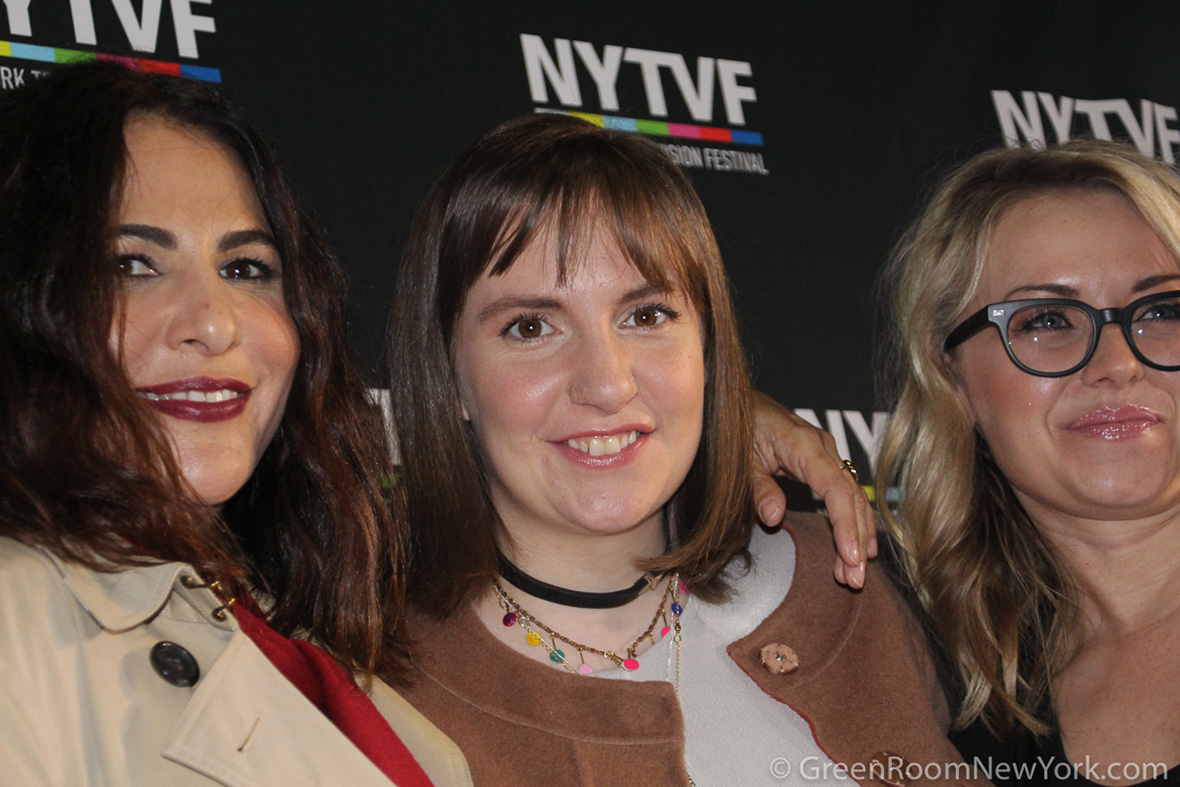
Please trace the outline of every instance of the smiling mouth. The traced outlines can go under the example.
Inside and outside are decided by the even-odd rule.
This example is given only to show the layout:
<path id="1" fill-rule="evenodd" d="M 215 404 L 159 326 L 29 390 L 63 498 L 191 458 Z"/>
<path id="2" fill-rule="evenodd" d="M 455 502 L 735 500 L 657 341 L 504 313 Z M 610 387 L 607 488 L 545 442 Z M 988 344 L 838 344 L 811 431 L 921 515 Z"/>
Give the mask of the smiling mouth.
<path id="1" fill-rule="evenodd" d="M 137 391 L 139 396 L 149 401 L 177 401 L 210 402 L 214 403 L 226 401 L 246 395 L 248 392 L 221 389 L 210 391 L 193 390 L 159 394 L 146 391 Z"/>
<path id="2" fill-rule="evenodd" d="M 182 420 L 206 423 L 213 423 L 232 419 L 244 412 L 253 389 L 242 381 L 230 378 L 215 379 L 207 377 L 196 377 L 138 388 L 136 392 L 147 406 L 165 415 Z"/>
<path id="3" fill-rule="evenodd" d="M 636 429 L 632 431 L 604 437 L 597 436 L 580 439 L 571 439 L 565 442 L 569 447 L 595 457 L 617 454 L 635 442 L 640 434 Z"/>
<path id="4" fill-rule="evenodd" d="M 1136 406 L 1123 406 L 1121 407 L 1102 407 L 1078 417 L 1068 424 L 1067 428 L 1077 433 L 1110 441 L 1138 436 L 1162 422 L 1160 416 L 1148 408 Z"/>

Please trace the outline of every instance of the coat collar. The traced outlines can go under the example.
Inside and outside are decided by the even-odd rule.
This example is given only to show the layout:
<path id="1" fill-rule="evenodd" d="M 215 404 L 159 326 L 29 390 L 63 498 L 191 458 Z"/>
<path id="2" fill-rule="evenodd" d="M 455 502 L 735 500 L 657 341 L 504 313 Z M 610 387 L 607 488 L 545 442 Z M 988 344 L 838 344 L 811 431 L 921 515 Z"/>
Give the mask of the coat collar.
<path id="1" fill-rule="evenodd" d="M 774 639 L 768 631 L 789 632 L 789 641 L 783 641 L 799 655 L 801 669 L 769 680 L 780 691 L 790 691 L 820 678 L 845 647 L 857 626 L 864 606 L 864 597 L 861 591 L 838 586 L 828 569 L 832 548 L 826 520 L 814 515 L 791 514 L 784 521 L 783 533 L 775 532 L 765 537 L 771 541 L 793 542 L 795 556 L 789 594 L 777 609 L 772 609 L 759 620 L 757 628 L 752 628 L 728 647 L 729 653 L 741 664 L 738 653 L 757 653 Z M 763 549 L 763 562 L 778 559 L 777 550 Z M 768 680 L 760 668 L 752 673 L 760 683 Z M 878 576 L 877 581 L 889 581 Z"/>
<path id="2" fill-rule="evenodd" d="M 751 633 L 727 647 L 730 657 L 767 694 L 788 704 L 811 725 L 816 741 L 831 759 L 859 769 L 859 773 L 885 772 L 881 768 L 899 768 L 908 775 L 918 765 L 924 777 L 910 782 L 914 785 L 949 782 L 926 775 L 965 776 L 964 770 L 948 770 L 950 763 L 962 764 L 961 757 L 945 736 L 950 720 L 921 629 L 883 573 L 871 565 L 864 589 L 858 590 L 837 586 L 830 570 L 832 547 L 826 521 L 814 516 L 794 515 L 789 523 L 798 556 L 790 593 L 782 605 Z M 762 647 L 776 644 L 788 645 L 798 655 L 799 669 L 787 674 L 771 673 L 761 661 Z"/>
<path id="3" fill-rule="evenodd" d="M 727 644 L 748 635 L 780 606 L 792 587 L 796 561 L 794 540 L 778 530 L 768 530 L 759 527 L 754 529 L 750 541 L 751 560 L 747 566 L 739 559 L 732 560 L 725 570 L 725 579 L 733 590 L 729 598 L 718 605 L 692 601 L 694 625 L 708 626 L 713 641 Z"/>
<path id="4" fill-rule="evenodd" d="M 129 567 L 109 572 L 97 571 L 75 563 L 65 561 L 51 553 L 47 553 L 62 576 L 67 586 L 79 603 L 103 630 L 117 633 L 137 627 L 156 614 L 163 607 L 182 572 L 195 577 L 195 573 L 183 563 L 166 563 Z"/>

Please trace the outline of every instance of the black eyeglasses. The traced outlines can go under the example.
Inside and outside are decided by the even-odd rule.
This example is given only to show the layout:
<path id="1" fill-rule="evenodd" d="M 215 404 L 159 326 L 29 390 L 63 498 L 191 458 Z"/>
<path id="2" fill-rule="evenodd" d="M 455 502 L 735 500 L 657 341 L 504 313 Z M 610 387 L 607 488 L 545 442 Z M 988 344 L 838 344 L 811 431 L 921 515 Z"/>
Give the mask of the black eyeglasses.
<path id="1" fill-rule="evenodd" d="M 1081 301 L 1057 298 L 1026 299 L 989 304 L 966 319 L 949 334 L 943 348 L 950 351 L 990 324 L 998 326 L 1009 356 L 1016 366 L 1030 374 L 1046 377 L 1065 377 L 1083 368 L 1092 358 L 1096 350 L 1102 328 L 1111 323 L 1118 324 L 1135 356 L 1146 365 L 1162 371 L 1180 371 L 1180 290 L 1149 294 L 1122 308 L 1097 309 Z"/>

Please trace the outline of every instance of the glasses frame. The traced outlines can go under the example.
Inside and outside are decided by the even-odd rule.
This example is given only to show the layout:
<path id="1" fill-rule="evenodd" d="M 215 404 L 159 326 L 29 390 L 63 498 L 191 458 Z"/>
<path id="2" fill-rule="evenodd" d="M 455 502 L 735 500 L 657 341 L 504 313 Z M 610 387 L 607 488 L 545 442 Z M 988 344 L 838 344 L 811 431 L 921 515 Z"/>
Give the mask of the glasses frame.
<path id="1" fill-rule="evenodd" d="M 1142 306 L 1153 302 L 1180 298 L 1180 289 L 1146 295 L 1123 307 L 1096 308 L 1082 301 L 1060 298 L 1037 298 L 991 303 L 974 313 L 953 329 L 944 342 L 944 350 L 949 352 L 991 324 L 999 329 L 1007 355 L 1019 369 L 1034 376 L 1054 378 L 1068 376 L 1082 369 L 1092 360 L 1104 327 L 1109 324 L 1120 325 L 1124 337 L 1137 359 L 1151 368 L 1163 371 L 1180 371 L 1180 364 L 1169 366 L 1156 363 L 1144 356 L 1134 340 L 1132 319 L 1136 311 Z M 1067 306 L 1081 310 L 1089 316 L 1093 330 L 1089 346 L 1081 361 L 1068 369 L 1057 372 L 1045 372 L 1032 369 L 1018 359 L 1009 342 L 1008 329 L 1011 316 L 1024 308 L 1050 305 Z"/>

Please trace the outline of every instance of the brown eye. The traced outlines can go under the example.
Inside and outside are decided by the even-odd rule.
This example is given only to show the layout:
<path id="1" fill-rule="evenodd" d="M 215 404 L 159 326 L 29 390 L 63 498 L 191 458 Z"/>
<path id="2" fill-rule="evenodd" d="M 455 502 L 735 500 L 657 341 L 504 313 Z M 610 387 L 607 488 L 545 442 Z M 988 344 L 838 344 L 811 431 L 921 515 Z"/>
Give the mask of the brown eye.
<path id="1" fill-rule="evenodd" d="M 665 306 L 658 304 L 642 305 L 633 310 L 623 324 L 628 327 L 653 328 L 670 319 L 674 320 L 679 316 L 677 312 Z"/>
<path id="2" fill-rule="evenodd" d="M 539 316 L 522 316 L 511 323 L 508 327 L 506 333 L 517 338 L 527 340 L 537 339 L 552 333 L 554 329 Z"/>
<path id="3" fill-rule="evenodd" d="M 138 255 L 122 255 L 118 257 L 116 262 L 120 275 L 127 278 L 148 277 L 157 275 L 157 271 L 147 259 Z"/>
<path id="4" fill-rule="evenodd" d="M 275 271 L 271 266 L 257 259 L 245 258 L 238 258 L 225 263 L 221 268 L 221 274 L 223 278 L 235 280 L 269 280 L 275 278 Z"/>
<path id="5" fill-rule="evenodd" d="M 658 310 L 650 307 L 646 307 L 636 311 L 633 316 L 634 325 L 641 327 L 647 327 L 652 326 L 658 323 L 661 315 Z"/>

